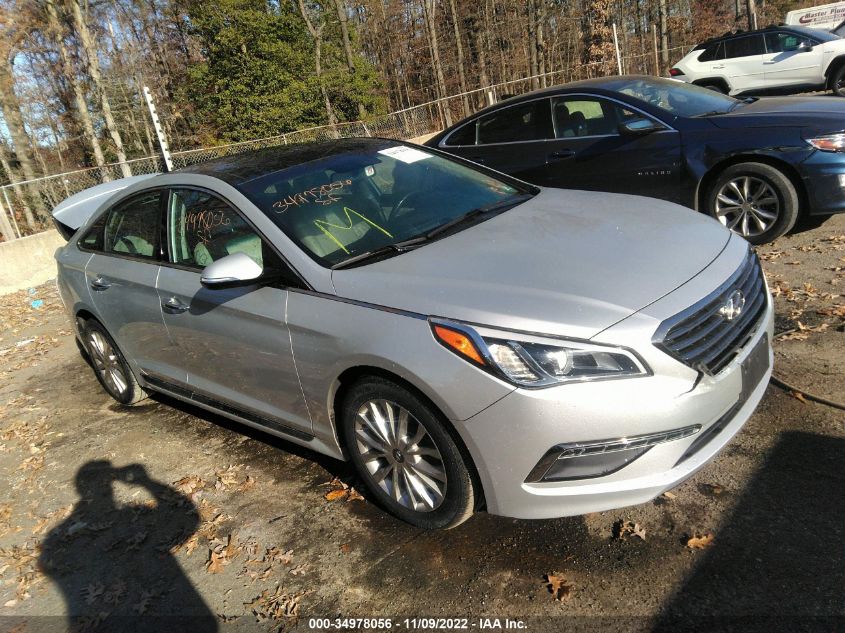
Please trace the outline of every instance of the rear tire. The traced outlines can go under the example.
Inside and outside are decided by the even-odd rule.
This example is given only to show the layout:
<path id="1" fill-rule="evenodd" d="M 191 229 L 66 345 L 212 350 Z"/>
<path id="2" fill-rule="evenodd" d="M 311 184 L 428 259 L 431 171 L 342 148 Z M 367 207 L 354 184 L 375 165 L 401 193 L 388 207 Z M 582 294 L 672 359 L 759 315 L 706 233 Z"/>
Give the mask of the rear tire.
<path id="1" fill-rule="evenodd" d="M 711 84 L 706 84 L 700 86 L 709 90 L 711 90 L 723 94 L 727 94 L 728 91 L 721 85 L 717 84 L 709 83 Z"/>
<path id="2" fill-rule="evenodd" d="M 704 207 L 705 212 L 739 235 L 756 245 L 767 243 L 787 233 L 796 224 L 800 209 L 799 197 L 794 185 L 786 175 L 774 167 L 763 163 L 747 162 L 730 166 L 720 173 L 707 192 Z"/>
<path id="3" fill-rule="evenodd" d="M 363 379 L 352 386 L 345 395 L 340 408 L 339 425 L 350 458 L 371 496 L 392 514 L 412 525 L 425 529 L 449 529 L 466 521 L 474 512 L 477 495 L 473 479 L 461 450 L 447 428 L 442 416 L 416 394 L 402 386 L 382 378 L 372 377 Z"/>
<path id="4" fill-rule="evenodd" d="M 122 405 L 131 406 L 147 398 L 149 394 L 140 386 L 135 377 L 125 358 L 112 338 L 100 323 L 92 319 L 87 322 L 83 330 L 83 344 L 91 366 L 97 379 L 106 392 L 115 400 Z"/>

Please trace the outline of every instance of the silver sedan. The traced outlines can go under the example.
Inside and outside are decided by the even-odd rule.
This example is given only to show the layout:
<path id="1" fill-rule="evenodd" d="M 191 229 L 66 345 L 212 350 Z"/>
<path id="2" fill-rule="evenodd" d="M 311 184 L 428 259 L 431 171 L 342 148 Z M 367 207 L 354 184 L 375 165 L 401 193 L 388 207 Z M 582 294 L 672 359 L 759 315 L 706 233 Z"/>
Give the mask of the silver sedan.
<path id="1" fill-rule="evenodd" d="M 760 267 L 748 244 L 715 221 L 677 205 L 631 196 L 538 188 L 438 151 L 386 140 L 352 139 L 260 150 L 171 173 L 109 183 L 60 204 L 53 215 L 69 242 L 57 251 L 59 289 L 97 379 L 116 401 L 131 406 L 155 390 L 354 464 L 372 500 L 409 523 L 428 528 L 452 527 L 480 508 L 510 517 L 545 518 L 599 511 L 647 501 L 699 470 L 738 432 L 762 398 L 771 370 L 772 305 Z"/>

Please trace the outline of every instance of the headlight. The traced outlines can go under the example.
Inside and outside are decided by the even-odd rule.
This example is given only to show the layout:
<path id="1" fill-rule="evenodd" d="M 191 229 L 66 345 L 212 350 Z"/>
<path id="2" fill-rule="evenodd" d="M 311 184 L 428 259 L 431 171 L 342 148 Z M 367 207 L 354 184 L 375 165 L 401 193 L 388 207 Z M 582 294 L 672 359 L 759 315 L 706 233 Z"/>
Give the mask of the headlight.
<path id="1" fill-rule="evenodd" d="M 573 382 L 642 376 L 649 375 L 648 367 L 634 354 L 622 348 L 585 343 L 580 341 L 554 340 L 528 335 L 513 336 L 485 329 L 475 329 L 459 324 L 437 320 L 432 322 L 432 328 L 435 338 L 446 348 L 472 363 L 487 370 L 512 383 L 524 387 L 545 387 Z"/>
<path id="2" fill-rule="evenodd" d="M 841 152 L 845 151 L 845 133 L 838 133 L 806 139 L 809 144 L 819 150 L 833 152 Z"/>

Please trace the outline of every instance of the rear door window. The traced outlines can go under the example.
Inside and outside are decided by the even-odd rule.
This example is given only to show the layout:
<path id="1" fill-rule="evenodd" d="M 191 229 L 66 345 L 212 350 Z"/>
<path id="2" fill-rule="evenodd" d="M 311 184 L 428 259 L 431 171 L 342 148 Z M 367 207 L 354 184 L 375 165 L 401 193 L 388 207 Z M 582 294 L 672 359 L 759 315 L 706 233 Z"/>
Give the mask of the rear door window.
<path id="1" fill-rule="evenodd" d="M 158 190 L 138 195 L 116 205 L 108 215 L 103 236 L 102 252 L 142 259 L 156 260 L 159 256 L 159 248 L 161 201 L 162 192 Z"/>
<path id="2" fill-rule="evenodd" d="M 553 132 L 550 103 L 550 99 L 540 99 L 500 109 L 481 118 L 478 123 L 478 144 L 486 144 L 520 142 L 549 139 L 553 137 Z"/>
<path id="3" fill-rule="evenodd" d="M 760 55 L 765 53 L 765 46 L 762 34 L 756 34 L 724 41 L 726 59 Z"/>

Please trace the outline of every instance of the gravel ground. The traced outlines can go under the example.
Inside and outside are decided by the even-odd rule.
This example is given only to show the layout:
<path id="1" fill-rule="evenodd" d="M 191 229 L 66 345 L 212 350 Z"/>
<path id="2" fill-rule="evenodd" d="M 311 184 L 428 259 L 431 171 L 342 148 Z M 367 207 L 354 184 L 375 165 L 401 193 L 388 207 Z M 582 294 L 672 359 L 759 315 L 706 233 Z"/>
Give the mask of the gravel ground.
<path id="1" fill-rule="evenodd" d="M 845 475 L 845 413 L 770 385 L 761 406 L 737 438 L 705 470 L 654 502 L 611 512 L 547 521 L 521 521 L 481 514 L 451 532 L 421 532 L 395 520 L 358 495 L 351 471 L 343 464 L 161 396 L 123 410 L 106 397 L 78 352 L 54 288 L 0 297 L 0 470 L 4 484 L 0 502 L 0 631 L 83 630 L 309 630 L 311 617 L 394 617 L 394 628 L 415 628 L 404 617 L 460 618 L 449 624 L 481 629 L 511 619 L 531 630 L 791 630 L 845 631 Z M 845 403 L 845 234 L 845 215 L 759 249 L 778 307 L 775 375 L 807 392 Z"/>

